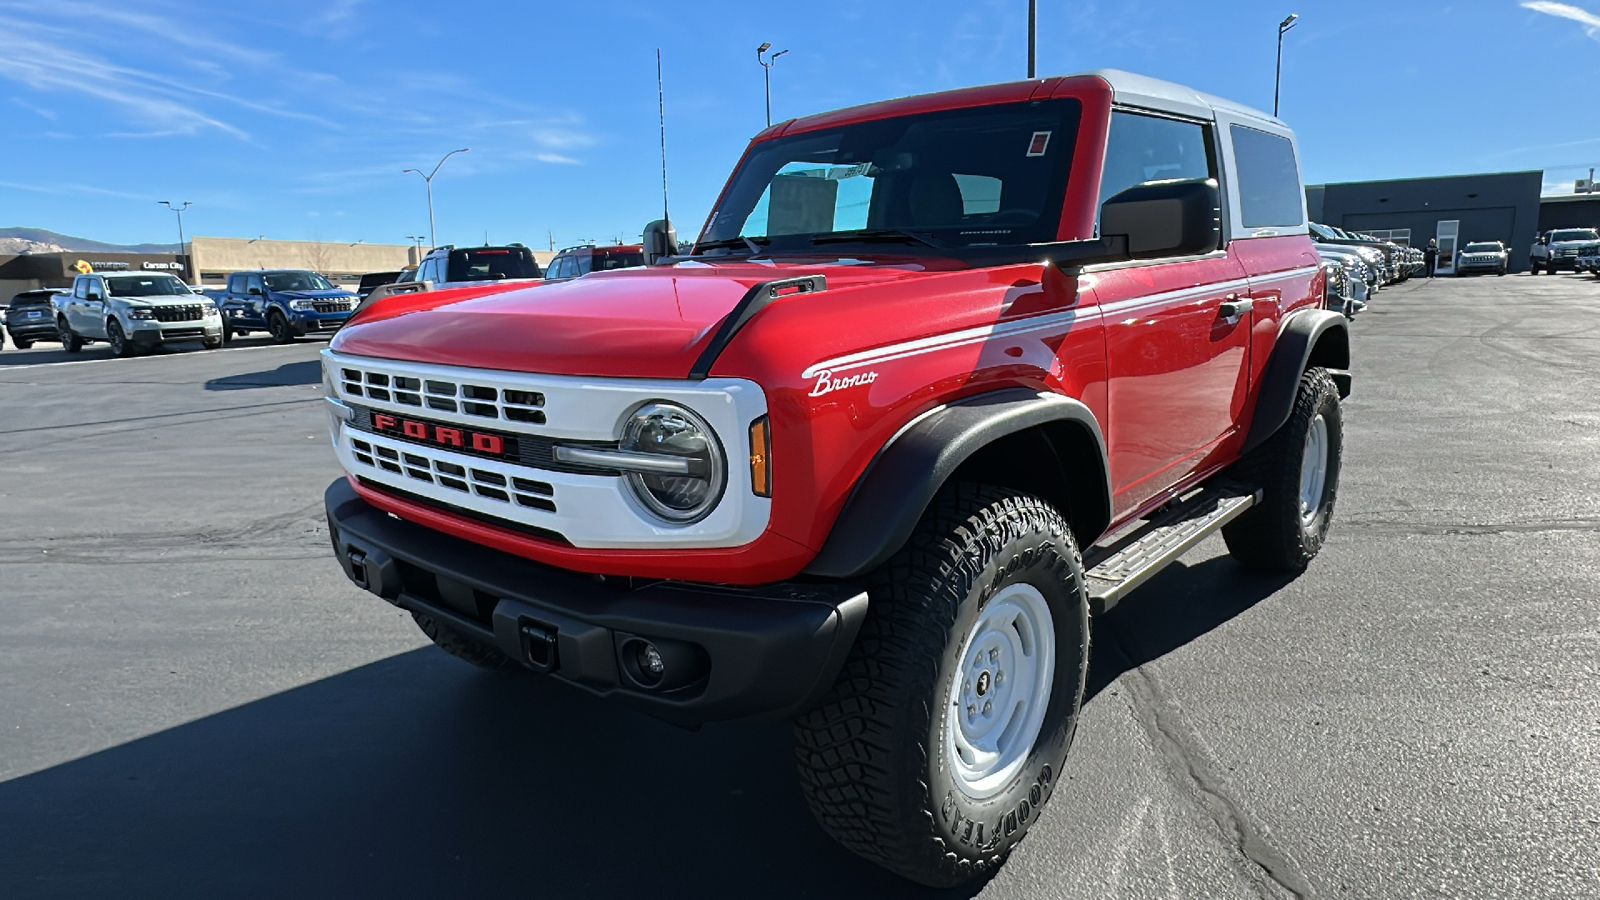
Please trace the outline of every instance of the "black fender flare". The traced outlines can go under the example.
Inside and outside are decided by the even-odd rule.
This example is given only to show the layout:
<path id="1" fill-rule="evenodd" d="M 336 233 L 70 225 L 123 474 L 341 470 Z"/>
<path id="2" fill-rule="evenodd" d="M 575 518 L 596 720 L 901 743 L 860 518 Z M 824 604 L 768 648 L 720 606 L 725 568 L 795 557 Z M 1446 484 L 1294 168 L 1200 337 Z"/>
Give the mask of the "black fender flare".
<path id="1" fill-rule="evenodd" d="M 1301 375 L 1312 365 L 1319 365 L 1327 369 L 1338 387 L 1341 397 L 1347 397 L 1351 390 L 1349 329 L 1347 320 L 1341 313 L 1324 309 L 1303 309 L 1286 316 L 1263 372 L 1248 435 L 1241 453 L 1246 453 L 1261 445 L 1282 427 L 1292 413 Z"/>
<path id="2" fill-rule="evenodd" d="M 1011 388 L 965 398 L 929 410 L 907 424 L 881 449 L 861 475 L 834 524 L 820 552 L 804 570 L 807 575 L 831 578 L 850 578 L 865 574 L 889 559 L 908 540 L 921 517 L 945 482 L 966 460 L 995 440 L 1039 426 L 1064 423 L 1084 428 L 1097 446 L 1104 489 L 1102 497 L 1084 498 L 1098 510 L 1103 503 L 1103 529 L 1110 519 L 1111 493 L 1104 435 L 1092 411 L 1085 404 L 1066 396 L 1023 388 Z"/>

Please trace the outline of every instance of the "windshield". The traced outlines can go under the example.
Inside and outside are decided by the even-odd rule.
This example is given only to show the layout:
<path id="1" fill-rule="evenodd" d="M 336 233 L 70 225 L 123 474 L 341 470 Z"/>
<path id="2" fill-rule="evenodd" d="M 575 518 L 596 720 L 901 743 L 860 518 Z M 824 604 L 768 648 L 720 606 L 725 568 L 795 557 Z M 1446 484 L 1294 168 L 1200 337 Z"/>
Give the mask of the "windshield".
<path id="1" fill-rule="evenodd" d="M 1552 242 L 1596 241 L 1600 240 L 1600 236 L 1594 229 L 1572 229 L 1552 232 L 1551 238 Z"/>
<path id="2" fill-rule="evenodd" d="M 1464 253 L 1496 253 L 1501 252 L 1502 248 L 1498 243 L 1486 242 L 1469 243 L 1463 250 Z"/>
<path id="3" fill-rule="evenodd" d="M 129 297 L 193 296 L 188 286 L 176 277 L 168 275 L 140 275 L 136 276 L 112 276 L 105 279 L 108 292 L 112 296 Z"/>
<path id="4" fill-rule="evenodd" d="M 50 306 L 51 298 L 58 292 L 50 291 L 42 291 L 40 292 L 33 292 L 19 293 L 12 298 L 10 305 L 14 307 L 29 306 Z"/>
<path id="5" fill-rule="evenodd" d="M 942 246 L 991 246 L 1055 241 L 1080 111 L 1076 100 L 1055 100 L 973 108 L 881 119 L 757 143 L 733 176 L 718 209 L 713 212 L 700 243 L 758 240 L 806 250 L 813 239 L 826 236 L 835 242 L 861 232 L 907 232 Z M 722 252 L 753 252 L 732 245 Z"/>
<path id="6" fill-rule="evenodd" d="M 524 247 L 507 247 L 454 250 L 450 253 L 446 280 L 450 282 L 513 279 L 540 278 L 542 274 L 530 251 Z"/>
<path id="7" fill-rule="evenodd" d="M 269 273 L 263 276 L 267 288 L 272 291 L 291 291 L 334 290 L 334 286 L 323 276 L 314 272 L 303 271 L 301 272 L 291 272 Z"/>

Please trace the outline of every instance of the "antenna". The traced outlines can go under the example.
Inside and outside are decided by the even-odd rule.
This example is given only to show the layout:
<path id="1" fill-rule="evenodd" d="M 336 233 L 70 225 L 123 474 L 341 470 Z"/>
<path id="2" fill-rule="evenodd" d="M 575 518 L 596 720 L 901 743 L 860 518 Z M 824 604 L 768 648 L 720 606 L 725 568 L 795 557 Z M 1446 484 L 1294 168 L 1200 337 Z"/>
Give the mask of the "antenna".
<path id="1" fill-rule="evenodd" d="M 663 220 L 665 225 L 670 225 L 670 216 L 668 212 L 668 191 L 664 112 L 664 88 L 663 84 L 661 52 L 658 46 L 656 53 L 658 73 L 658 116 L 660 131 L 663 191 Z"/>

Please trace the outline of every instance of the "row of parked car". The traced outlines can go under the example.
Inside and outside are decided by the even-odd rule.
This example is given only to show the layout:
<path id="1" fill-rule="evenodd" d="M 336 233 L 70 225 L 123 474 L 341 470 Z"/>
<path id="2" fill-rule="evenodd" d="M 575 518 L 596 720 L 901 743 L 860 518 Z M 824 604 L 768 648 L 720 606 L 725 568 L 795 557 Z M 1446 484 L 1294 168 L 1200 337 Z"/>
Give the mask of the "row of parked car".
<path id="1" fill-rule="evenodd" d="M 118 357 L 137 355 L 164 344 L 197 342 L 208 349 L 218 348 L 235 336 L 263 330 L 283 344 L 310 333 L 338 329 L 357 307 L 356 294 L 335 286 L 319 273 L 300 270 L 261 270 L 230 275 L 225 290 L 202 290 L 167 272 L 97 272 L 77 275 L 70 287 L 27 291 L 14 296 L 4 315 L 5 330 L 19 350 L 40 342 L 59 342 L 68 353 L 78 353 L 86 343 L 107 343 Z"/>
<path id="2" fill-rule="evenodd" d="M 340 288 L 316 271 L 288 269 L 243 271 L 230 274 L 223 289 L 195 288 L 166 272 L 113 272 L 78 274 L 70 287 L 27 291 L 17 294 L 3 313 L 4 327 L 16 347 L 23 350 L 39 342 L 60 342 L 68 352 L 78 352 L 87 343 L 106 342 L 119 357 L 144 353 L 164 343 L 197 342 L 207 348 L 220 347 L 236 337 L 262 331 L 281 344 L 307 335 L 337 331 L 362 303 L 390 294 L 494 282 L 571 280 L 590 272 L 644 265 L 642 245 L 569 247 L 558 254 L 547 269 L 541 268 L 526 245 L 467 247 L 442 246 L 429 252 L 414 269 L 364 275 L 358 292 Z"/>
<path id="3" fill-rule="evenodd" d="M 1351 318 L 1363 309 L 1374 295 L 1385 286 L 1405 281 L 1423 270 L 1425 263 L 1423 252 L 1405 245 L 1319 223 L 1310 223 L 1311 235 L 1330 285 L 1330 303 L 1338 305 L 1341 312 Z"/>

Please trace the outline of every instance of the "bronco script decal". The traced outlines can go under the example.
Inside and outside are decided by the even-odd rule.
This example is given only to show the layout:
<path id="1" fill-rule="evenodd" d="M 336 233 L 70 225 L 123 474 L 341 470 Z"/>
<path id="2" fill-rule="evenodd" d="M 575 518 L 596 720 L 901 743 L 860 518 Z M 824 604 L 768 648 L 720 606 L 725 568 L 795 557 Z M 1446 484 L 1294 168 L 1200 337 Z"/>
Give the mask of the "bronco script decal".
<path id="1" fill-rule="evenodd" d="M 836 377 L 829 371 L 825 370 L 818 373 L 817 382 L 808 395 L 815 397 L 819 397 L 835 391 L 872 383 L 876 380 L 878 374 L 874 371 L 869 371 L 853 375 Z"/>

